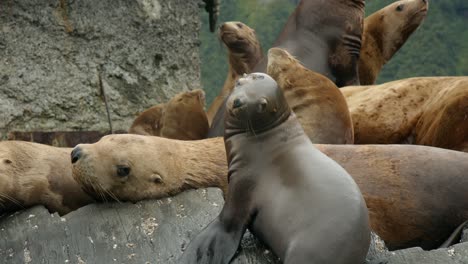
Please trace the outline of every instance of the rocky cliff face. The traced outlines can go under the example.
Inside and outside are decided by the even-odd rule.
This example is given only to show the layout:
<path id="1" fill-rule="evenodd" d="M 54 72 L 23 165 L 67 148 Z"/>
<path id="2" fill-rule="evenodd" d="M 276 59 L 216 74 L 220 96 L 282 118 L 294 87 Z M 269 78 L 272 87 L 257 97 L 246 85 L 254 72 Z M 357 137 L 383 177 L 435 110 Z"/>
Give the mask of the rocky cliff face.
<path id="1" fill-rule="evenodd" d="M 103 94 L 103 89 L 107 98 L 114 129 L 127 129 L 137 113 L 154 104 L 166 100 L 178 92 L 199 87 L 199 10 L 198 1 L 172 0 L 137 0 L 133 1 L 119 0 L 82 0 L 78 1 L 62 0 L 12 0 L 0 2 L 0 138 L 4 138 L 9 131 L 98 130 L 109 130 Z"/>

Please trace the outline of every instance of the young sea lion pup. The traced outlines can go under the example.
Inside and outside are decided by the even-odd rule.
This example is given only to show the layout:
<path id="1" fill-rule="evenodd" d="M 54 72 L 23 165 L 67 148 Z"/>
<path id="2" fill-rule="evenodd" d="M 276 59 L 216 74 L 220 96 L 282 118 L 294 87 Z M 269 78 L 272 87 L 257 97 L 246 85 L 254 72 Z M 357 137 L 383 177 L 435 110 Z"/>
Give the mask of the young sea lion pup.
<path id="1" fill-rule="evenodd" d="M 370 231 L 367 207 L 357 185 L 348 173 L 334 161 L 314 147 L 289 107 L 281 90 L 273 79 L 266 74 L 254 73 L 240 79 L 227 102 L 224 139 L 229 169 L 228 174 L 229 186 L 225 204 L 219 216 L 194 238 L 182 256 L 181 263 L 229 263 L 235 254 L 246 228 L 250 229 L 254 234 L 271 247 L 275 254 L 286 263 L 347 263 L 351 264 L 363 263 L 370 243 Z"/>
<path id="2" fill-rule="evenodd" d="M 369 85 L 374 84 L 382 68 L 404 44 L 416 29 L 420 26 L 427 14 L 428 6 L 428 0 L 402 0 L 393 3 L 365 18 L 362 44 L 359 62 L 359 76 L 361 85 Z"/>
<path id="3" fill-rule="evenodd" d="M 353 125 L 346 100 L 336 85 L 326 77 L 320 74 L 306 68 L 296 59 L 285 50 L 278 48 L 271 48 L 268 52 L 268 63 L 267 72 L 278 84 L 284 93 L 287 102 L 297 117 L 305 132 L 312 142 L 318 144 L 354 144 L 354 138 Z"/>
<path id="4" fill-rule="evenodd" d="M 135 120 L 129 130 L 129 133 L 136 134 L 157 136 L 174 139 L 187 140 L 193 140 L 202 139 L 206 137 L 209 127 L 207 116 L 204 110 L 205 102 L 205 94 L 203 90 L 199 89 L 192 90 L 194 91 L 183 92 L 176 95 L 168 102 L 164 104 L 159 104 L 141 113 Z"/>
<path id="5" fill-rule="evenodd" d="M 223 23 L 219 28 L 218 34 L 219 38 L 228 49 L 229 70 L 225 82 L 221 91 L 211 104 L 207 112 L 208 119 L 210 123 L 221 105 L 223 104 L 224 100 L 231 92 L 235 85 L 235 81 L 245 73 L 251 73 L 254 67 L 263 56 L 262 49 L 254 30 L 242 22 L 234 21 Z"/>

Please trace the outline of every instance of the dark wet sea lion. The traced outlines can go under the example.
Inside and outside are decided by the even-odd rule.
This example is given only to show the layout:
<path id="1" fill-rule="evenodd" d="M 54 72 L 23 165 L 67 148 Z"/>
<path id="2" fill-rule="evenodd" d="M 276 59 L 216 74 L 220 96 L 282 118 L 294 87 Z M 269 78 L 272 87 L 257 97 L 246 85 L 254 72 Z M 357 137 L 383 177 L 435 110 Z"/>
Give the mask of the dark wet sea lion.
<path id="1" fill-rule="evenodd" d="M 468 164 L 468 153 L 424 146 L 402 145 L 314 145 L 320 150 L 344 167 L 360 187 L 369 209 L 372 229 L 383 238 L 391 249 L 420 246 L 426 249 L 436 248 L 462 223 L 468 218 L 468 198 L 466 193 Z M 91 190 L 93 184 L 97 183 L 124 201 L 136 201 L 173 195 L 185 189 L 215 186 L 227 189 L 227 168 L 225 148 L 222 138 L 218 138 L 193 141 L 181 141 L 155 137 L 132 135 L 110 135 L 103 137 L 98 143 L 78 145 L 80 157 L 73 166 L 73 176 L 84 186 Z M 130 174 L 128 178 L 119 177 L 116 170 L 123 165 L 129 166 Z M 155 176 L 156 172 L 161 176 L 162 182 Z M 93 197 L 99 198 L 96 192 Z"/>
<path id="2" fill-rule="evenodd" d="M 416 29 L 420 26 L 427 14 L 428 6 L 428 0 L 402 0 L 393 3 L 367 17 L 364 22 L 364 28 L 361 51 L 359 62 L 359 76 L 361 85 L 369 85 L 374 84 L 382 68 L 404 44 Z"/>
<path id="3" fill-rule="evenodd" d="M 225 144 L 229 169 L 228 173 L 229 187 L 225 204 L 219 216 L 191 241 L 181 259 L 180 263 L 228 263 L 233 259 L 245 231 L 248 227 L 254 234 L 271 247 L 274 253 L 285 263 L 363 263 L 369 247 L 370 239 L 370 230 L 367 208 L 358 187 L 349 174 L 339 165 L 314 147 L 289 107 L 281 90 L 269 75 L 255 73 L 240 79 L 229 98 L 225 122 Z"/>
<path id="4" fill-rule="evenodd" d="M 73 178 L 70 163 L 70 155 L 71 149 L 67 148 L 59 148 L 35 143 L 18 141 L 4 141 L 0 143 L 0 216 L 4 213 L 31 207 L 37 205 L 44 205 L 51 213 L 56 212 L 62 215 L 92 202 L 92 199 L 82 191 L 80 187 Z"/>
<path id="5" fill-rule="evenodd" d="M 159 104 L 141 113 L 135 120 L 129 130 L 131 134 L 151 135 L 174 139 L 187 140 L 193 140 L 202 139 L 206 137 L 209 127 L 207 116 L 204 110 L 205 102 L 205 94 L 203 90 L 199 89 L 192 90 L 194 91 L 183 92 L 176 95 L 164 104 Z"/>
<path id="6" fill-rule="evenodd" d="M 243 23 L 236 21 L 223 23 L 219 28 L 218 34 L 219 38 L 228 49 L 229 70 L 225 82 L 221 91 L 211 104 L 207 112 L 207 116 L 210 123 L 224 100 L 230 93 L 234 87 L 235 81 L 245 73 L 251 73 L 254 67 L 263 56 L 262 49 L 254 30 Z"/>
<path id="7" fill-rule="evenodd" d="M 296 9 L 290 16 L 282 31 L 272 46 L 285 49 L 300 61 L 307 68 L 328 77 L 339 87 L 351 85 L 359 85 L 358 63 L 361 46 L 361 36 L 363 28 L 365 0 L 301 0 Z M 225 100 L 213 119 L 208 136 L 213 137 L 222 136 L 224 131 Z M 252 71 L 259 72 L 266 72 L 267 66 L 267 59 L 265 56 L 255 67 Z"/>
<path id="8" fill-rule="evenodd" d="M 322 144 L 354 144 L 354 138 L 353 125 L 346 100 L 343 95 L 334 83 L 324 76 L 306 68 L 286 51 L 279 48 L 271 48 L 268 53 L 268 64 L 267 73 L 276 81 L 283 92 L 287 101 L 303 128 L 306 134 L 313 143 Z"/>

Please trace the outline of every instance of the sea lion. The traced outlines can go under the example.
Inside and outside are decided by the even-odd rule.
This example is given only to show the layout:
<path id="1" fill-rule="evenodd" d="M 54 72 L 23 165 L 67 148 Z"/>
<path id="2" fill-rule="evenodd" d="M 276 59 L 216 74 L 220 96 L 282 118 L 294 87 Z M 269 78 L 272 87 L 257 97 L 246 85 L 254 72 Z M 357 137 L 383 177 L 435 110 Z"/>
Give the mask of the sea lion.
<path id="1" fill-rule="evenodd" d="M 367 207 L 357 185 L 349 174 L 340 166 L 313 146 L 288 104 L 281 90 L 273 79 L 266 74 L 254 73 L 239 79 L 227 103 L 224 140 L 227 152 L 229 189 L 224 206 L 219 216 L 214 220 L 191 241 L 181 259 L 180 263 L 229 263 L 234 257 L 246 228 L 272 248 L 273 252 L 286 263 L 363 263 L 370 245 L 370 231 Z"/>
<path id="2" fill-rule="evenodd" d="M 217 139 L 210 139 L 202 141 L 208 145 L 213 145 L 202 154 L 198 151 L 200 146 L 199 141 L 186 141 L 174 140 L 157 137 L 134 135 L 118 135 L 122 137 L 105 136 L 95 144 L 80 144 L 75 147 L 71 155 L 75 180 L 79 183 L 87 193 L 97 200 L 102 200 L 106 197 L 110 200 L 130 201 L 134 202 L 150 198 L 160 198 L 174 195 L 188 189 L 193 189 L 205 187 L 219 187 L 226 191 L 227 185 L 227 178 L 222 174 L 226 172 L 226 159 L 217 155 L 224 155 L 223 145 L 219 145 Z"/>
<path id="3" fill-rule="evenodd" d="M 330 79 L 339 87 L 354 85 L 359 85 L 358 63 L 361 46 L 361 37 L 363 26 L 365 0 L 301 0 L 296 9 L 290 16 L 283 29 L 273 45 L 286 50 L 300 61 L 307 68 L 323 75 Z M 212 121 L 208 137 L 222 136 L 224 131 L 225 99 Z M 267 72 L 267 58 L 263 57 L 254 68 L 254 72 Z"/>
<path id="4" fill-rule="evenodd" d="M 162 123 L 161 125 L 163 113 L 165 107 L 165 103 L 161 103 L 154 106 L 140 113 L 137 117 L 133 122 L 128 132 L 128 133 L 132 134 L 147 135 L 160 136 Z"/>
<path id="5" fill-rule="evenodd" d="M 286 51 L 279 48 L 271 48 L 268 53 L 268 63 L 267 72 L 278 84 L 283 91 L 289 105 L 297 117 L 309 139 L 314 143 L 323 144 L 354 144 L 354 138 L 353 125 L 346 101 L 343 95 L 335 84 L 326 77 L 306 68 Z"/>
<path id="6" fill-rule="evenodd" d="M 373 86 L 353 86 L 340 89 L 346 98 L 354 125 L 355 143 L 360 144 L 395 144 L 406 143 L 438 147 L 468 152 L 468 77 L 419 77 L 400 80 Z"/>
<path id="7" fill-rule="evenodd" d="M 18 141 L 2 141 L 0 145 L 0 214 L 34 206 L 35 205 L 44 205 L 51 213 L 56 212 L 62 215 L 94 201 L 81 190 L 80 186 L 75 181 L 72 176 L 70 161 L 70 155 L 71 149 L 67 148 L 59 148 L 35 143 Z"/>
<path id="8" fill-rule="evenodd" d="M 428 4 L 428 0 L 402 0 L 393 3 L 367 17 L 364 22 L 364 28 L 359 63 L 359 77 L 361 85 L 367 85 L 374 84 L 382 68 L 403 45 L 412 34 L 422 23 L 427 14 Z"/>
<path id="9" fill-rule="evenodd" d="M 161 137 L 184 140 L 193 140 L 202 139 L 206 137 L 209 127 L 207 116 L 204 110 L 205 102 L 205 92 L 199 88 L 192 91 L 179 93 L 166 103 L 157 105 L 145 111 L 136 118 L 129 130 L 129 133 L 147 135 L 161 136 Z"/>
<path id="10" fill-rule="evenodd" d="M 223 23 L 219 28 L 218 34 L 219 38 L 228 49 L 229 70 L 224 84 L 222 90 L 214 100 L 209 108 L 207 112 L 207 116 L 210 123 L 224 100 L 230 93 L 234 87 L 236 80 L 245 73 L 251 73 L 254 67 L 263 56 L 262 48 L 256 35 L 255 30 L 240 22 L 235 21 Z"/>
<path id="11" fill-rule="evenodd" d="M 371 227 L 386 243 L 392 249 L 418 246 L 428 249 L 436 248 L 446 240 L 455 228 L 468 219 L 468 203 L 466 188 L 468 181 L 466 174 L 468 170 L 468 153 L 424 146 L 402 145 L 315 145 L 324 153 L 340 164 L 354 179 L 362 191 L 370 213 Z M 115 195 L 120 201 L 134 201 L 164 197 L 175 194 L 186 188 L 199 188 L 211 186 L 223 188 L 226 194 L 227 182 L 227 164 L 223 138 L 219 138 L 191 141 L 182 141 L 134 135 L 107 135 L 95 144 L 82 144 L 74 148 L 80 150 L 73 167 L 73 177 L 98 200 L 102 200 L 92 186 L 100 185 Z M 130 177 L 123 180 L 117 174 L 117 166 L 127 163 L 130 168 Z M 164 180 L 159 184 L 151 179 L 156 179 L 155 172 Z"/>

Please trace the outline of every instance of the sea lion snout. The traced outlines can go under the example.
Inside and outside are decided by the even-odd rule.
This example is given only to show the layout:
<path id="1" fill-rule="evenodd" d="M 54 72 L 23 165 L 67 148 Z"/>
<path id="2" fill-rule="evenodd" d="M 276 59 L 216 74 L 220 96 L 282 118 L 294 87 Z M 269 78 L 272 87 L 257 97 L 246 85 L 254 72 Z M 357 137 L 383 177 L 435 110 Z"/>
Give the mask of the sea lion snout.
<path id="1" fill-rule="evenodd" d="M 81 157 L 82 155 L 82 149 L 80 147 L 76 147 L 72 150 L 71 155 L 71 160 L 72 164 L 76 163 Z"/>

